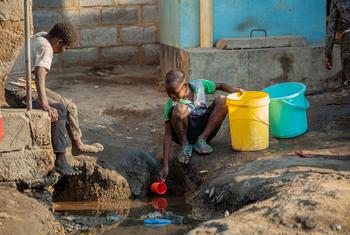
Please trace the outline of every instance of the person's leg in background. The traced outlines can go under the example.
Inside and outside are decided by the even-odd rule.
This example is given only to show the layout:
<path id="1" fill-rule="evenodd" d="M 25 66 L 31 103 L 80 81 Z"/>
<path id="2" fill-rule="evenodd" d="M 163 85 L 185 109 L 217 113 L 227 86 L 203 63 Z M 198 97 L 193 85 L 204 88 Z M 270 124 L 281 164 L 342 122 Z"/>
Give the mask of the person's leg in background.
<path id="1" fill-rule="evenodd" d="M 345 33 L 342 38 L 341 54 L 341 58 L 343 70 L 343 85 L 347 87 L 349 86 L 350 78 L 350 33 Z"/>

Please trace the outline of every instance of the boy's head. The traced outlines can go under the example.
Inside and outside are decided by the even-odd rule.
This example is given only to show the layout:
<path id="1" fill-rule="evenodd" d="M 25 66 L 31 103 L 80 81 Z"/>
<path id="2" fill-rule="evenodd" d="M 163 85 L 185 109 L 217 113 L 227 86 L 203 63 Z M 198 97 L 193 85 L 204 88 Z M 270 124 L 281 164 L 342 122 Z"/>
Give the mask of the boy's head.
<path id="1" fill-rule="evenodd" d="M 53 48 L 54 53 L 61 53 L 68 49 L 76 44 L 78 39 L 78 35 L 77 32 L 72 24 L 68 22 L 64 22 L 62 23 L 58 23 L 52 28 L 48 34 L 49 38 L 50 38 L 50 42 Z"/>
<path id="2" fill-rule="evenodd" d="M 183 72 L 179 70 L 170 70 L 166 75 L 165 84 L 165 88 L 168 94 L 168 95 L 172 100 L 177 101 L 186 96 L 188 87 L 188 83 L 185 76 L 184 72 Z"/>

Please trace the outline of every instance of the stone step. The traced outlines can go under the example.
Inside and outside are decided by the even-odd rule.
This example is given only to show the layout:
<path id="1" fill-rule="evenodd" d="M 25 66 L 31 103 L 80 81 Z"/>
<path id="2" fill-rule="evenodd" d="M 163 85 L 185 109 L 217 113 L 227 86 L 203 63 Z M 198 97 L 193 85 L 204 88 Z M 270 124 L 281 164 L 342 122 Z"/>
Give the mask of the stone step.
<path id="1" fill-rule="evenodd" d="M 217 41 L 216 48 L 229 50 L 236 49 L 252 49 L 267 48 L 290 47 L 307 47 L 308 44 L 305 38 L 297 36 L 273 36 L 271 37 L 256 37 L 248 38 L 220 39 Z"/>
<path id="2" fill-rule="evenodd" d="M 4 130 L 4 135 L 3 140 L 0 144 L 0 181 L 25 181 L 36 180 L 48 174 L 53 169 L 55 157 L 52 149 L 51 140 L 51 123 L 47 112 L 39 110 L 35 110 L 28 112 L 24 109 L 8 109 L 6 108 L 1 110 L 3 118 Z"/>

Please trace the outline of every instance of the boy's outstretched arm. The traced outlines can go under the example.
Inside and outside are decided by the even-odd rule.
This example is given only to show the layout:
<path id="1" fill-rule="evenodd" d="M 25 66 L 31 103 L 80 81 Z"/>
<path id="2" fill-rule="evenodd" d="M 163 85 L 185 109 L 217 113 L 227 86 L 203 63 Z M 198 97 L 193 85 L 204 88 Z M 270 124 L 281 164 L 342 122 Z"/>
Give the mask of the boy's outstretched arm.
<path id="1" fill-rule="evenodd" d="M 169 156 L 171 148 L 172 140 L 171 130 L 170 121 L 166 121 L 168 122 L 165 122 L 165 131 L 163 139 L 163 155 L 162 168 L 160 172 L 160 176 L 161 180 L 165 180 L 165 179 L 168 175 L 168 168 Z"/>
<path id="2" fill-rule="evenodd" d="M 244 90 L 240 88 L 235 88 L 225 83 L 215 83 L 216 87 L 216 90 L 219 90 L 232 94 L 230 93 L 243 92 Z"/>
<path id="3" fill-rule="evenodd" d="M 46 68 L 39 66 L 38 65 L 35 69 L 35 81 L 38 93 L 38 96 L 43 110 L 48 112 L 52 122 L 54 122 L 58 120 L 58 113 L 56 109 L 52 107 L 50 107 L 48 101 L 46 93 L 46 87 L 45 83 L 46 81 L 46 77 L 48 73 L 48 71 Z"/>

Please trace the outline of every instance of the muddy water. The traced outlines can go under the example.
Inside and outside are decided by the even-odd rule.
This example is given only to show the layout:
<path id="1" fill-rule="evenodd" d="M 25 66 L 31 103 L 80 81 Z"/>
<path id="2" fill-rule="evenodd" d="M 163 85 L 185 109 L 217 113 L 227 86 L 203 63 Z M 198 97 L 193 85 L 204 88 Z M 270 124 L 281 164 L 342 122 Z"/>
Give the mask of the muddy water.
<path id="1" fill-rule="evenodd" d="M 168 205 L 164 212 L 170 212 L 175 215 L 180 217 L 184 216 L 184 220 L 182 224 L 173 224 L 162 226 L 145 226 L 141 217 L 158 210 L 152 206 L 152 199 L 140 200 L 127 200 L 99 203 L 101 202 L 56 202 L 54 207 L 56 212 L 62 215 L 72 217 L 77 216 L 83 216 L 94 217 L 98 221 L 101 217 L 105 217 L 111 214 L 115 214 L 122 217 L 122 221 L 118 227 L 114 226 L 105 226 L 103 231 L 99 230 L 96 234 L 96 229 L 90 229 L 91 233 L 85 230 L 82 234 L 124 235 L 134 234 L 151 235 L 156 235 L 167 234 L 172 235 L 183 234 L 192 229 L 201 222 L 187 218 L 191 211 L 191 207 L 185 202 L 184 198 L 180 197 L 168 197 L 166 198 Z"/>

